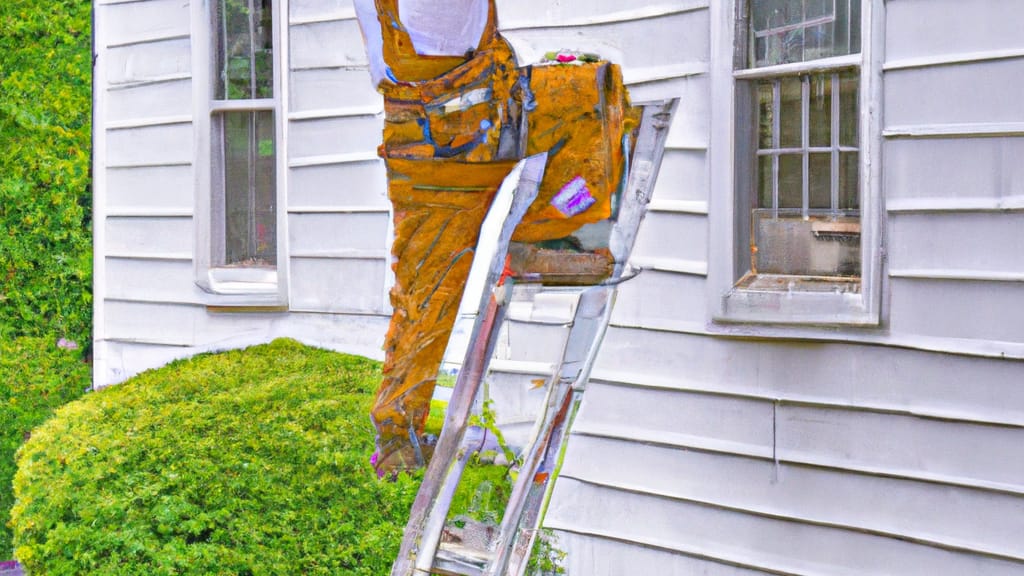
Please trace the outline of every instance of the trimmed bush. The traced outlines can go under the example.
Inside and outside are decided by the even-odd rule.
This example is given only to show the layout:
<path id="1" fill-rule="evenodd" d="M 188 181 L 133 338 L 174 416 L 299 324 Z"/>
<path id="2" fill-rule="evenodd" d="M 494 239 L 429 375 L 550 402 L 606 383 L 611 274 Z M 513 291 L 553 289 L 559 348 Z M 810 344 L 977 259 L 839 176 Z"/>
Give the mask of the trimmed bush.
<path id="1" fill-rule="evenodd" d="M 81 341 L 89 337 L 91 318 L 91 256 L 89 166 L 91 138 L 91 2 L 80 0 L 23 0 L 0 2 L 0 216 L 0 338 L 27 335 L 41 336 L 54 333 Z"/>
<path id="2" fill-rule="evenodd" d="M 395 482 L 378 482 L 368 460 L 373 450 L 373 430 L 367 415 L 380 375 L 379 362 L 310 348 L 286 339 L 241 351 L 201 356 L 142 374 L 123 384 L 90 394 L 60 409 L 56 416 L 37 429 L 19 452 L 12 520 L 16 556 L 32 573 L 60 575 L 281 574 L 379 575 L 389 572 L 419 480 L 404 475 Z"/>
<path id="3" fill-rule="evenodd" d="M 48 418 L 56 408 L 80 396 L 90 383 L 90 367 L 81 361 L 80 351 L 58 348 L 55 338 L 35 338 L 23 337 L 8 340 L 0 339 L 0 560 L 11 558 L 11 533 L 8 528 L 9 511 L 13 503 L 11 484 L 15 471 L 15 451 L 29 436 L 31 430 Z"/>

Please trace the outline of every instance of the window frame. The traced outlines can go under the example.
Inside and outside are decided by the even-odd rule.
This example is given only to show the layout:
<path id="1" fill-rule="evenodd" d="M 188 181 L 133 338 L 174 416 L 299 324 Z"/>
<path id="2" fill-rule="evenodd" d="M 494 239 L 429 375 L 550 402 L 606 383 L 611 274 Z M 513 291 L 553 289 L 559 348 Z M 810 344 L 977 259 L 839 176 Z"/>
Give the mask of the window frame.
<path id="1" fill-rule="evenodd" d="M 882 80 L 882 54 L 884 47 L 884 0 L 861 0 L 861 52 L 857 54 L 746 69 L 747 12 L 750 0 L 711 3 L 712 39 L 711 102 L 724 104 L 712 107 L 709 163 L 711 235 L 709 257 L 709 327 L 715 331 L 818 335 L 822 328 L 876 328 L 882 321 L 882 304 L 884 252 L 884 214 L 881 208 Z M 741 102 L 749 102 L 751 89 L 760 78 L 834 71 L 852 67 L 859 68 L 859 144 L 861 244 L 861 282 L 859 294 L 846 291 L 748 290 L 736 287 L 736 283 L 749 269 L 750 205 L 749 187 L 741 186 L 741 178 L 752 179 L 755 155 L 740 153 L 751 149 L 739 130 L 751 131 L 757 121 Z"/>
<path id="2" fill-rule="evenodd" d="M 212 48 L 213 0 L 202 0 L 192 3 L 193 118 L 195 143 L 194 174 L 196 192 L 194 214 L 194 281 L 201 290 L 204 304 L 219 307 L 252 307 L 260 309 L 286 307 L 288 303 L 287 211 L 286 207 L 287 159 L 287 97 L 286 92 L 288 0 L 273 0 L 273 98 L 238 100 L 214 100 L 214 76 L 216 65 Z M 277 261 L 274 270 L 267 267 L 219 267 L 213 265 L 212 252 L 215 244 L 221 244 L 214 231 L 214 194 L 221 193 L 213 183 L 218 152 L 214 149 L 213 118 L 216 113 L 270 110 L 274 115 L 276 234 Z"/>

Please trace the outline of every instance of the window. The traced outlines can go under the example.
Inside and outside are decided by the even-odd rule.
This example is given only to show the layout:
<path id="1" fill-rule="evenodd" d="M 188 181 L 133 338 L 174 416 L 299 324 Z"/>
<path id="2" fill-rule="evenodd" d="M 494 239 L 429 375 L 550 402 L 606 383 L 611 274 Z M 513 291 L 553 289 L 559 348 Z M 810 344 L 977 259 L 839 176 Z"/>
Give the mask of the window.
<path id="1" fill-rule="evenodd" d="M 735 106 L 734 125 L 734 262 L 731 286 L 724 292 L 718 320 L 782 323 L 869 324 L 877 321 L 872 285 L 865 289 L 865 269 L 873 273 L 877 236 L 865 220 L 876 211 L 863 209 L 867 195 L 863 103 L 872 85 L 863 54 L 861 0 L 738 0 L 732 78 Z"/>
<path id="2" fill-rule="evenodd" d="M 210 0 L 207 20 L 210 24 L 208 36 L 209 82 L 205 87 L 206 140 L 202 139 L 200 164 L 208 157 L 208 180 L 200 186 L 206 192 L 200 200 L 198 259 L 200 263 L 198 283 L 212 294 L 257 296 L 255 300 L 241 303 L 261 303 L 260 295 L 269 296 L 271 301 L 281 301 L 278 282 L 279 210 L 279 145 L 280 137 L 278 56 L 275 51 L 278 34 L 274 0 Z"/>

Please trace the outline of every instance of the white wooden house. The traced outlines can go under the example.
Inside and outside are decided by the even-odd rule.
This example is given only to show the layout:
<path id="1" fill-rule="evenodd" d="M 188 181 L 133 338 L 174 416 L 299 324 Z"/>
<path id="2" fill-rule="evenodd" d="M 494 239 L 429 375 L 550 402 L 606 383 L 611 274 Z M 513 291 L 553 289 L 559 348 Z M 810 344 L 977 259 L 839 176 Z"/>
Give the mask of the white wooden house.
<path id="1" fill-rule="evenodd" d="M 572 438 L 547 524 L 561 534 L 573 575 L 1020 575 L 1024 570 L 1024 3 L 1019 0 L 712 0 L 500 0 L 500 25 L 526 63 L 550 48 L 587 49 L 621 64 L 634 101 L 681 98 L 658 183 L 633 256 L 643 273 L 624 285 Z M 249 64 L 265 73 L 244 98 L 227 98 L 213 71 L 224 64 L 214 0 L 95 0 L 95 385 L 112 384 L 177 357 L 267 341 L 279 336 L 378 358 L 389 315 L 389 213 L 383 168 L 376 155 L 382 127 L 382 101 L 372 88 L 352 0 L 256 0 L 261 48 Z M 517 307 L 495 364 L 512 421 L 537 394 L 515 383 L 545 372 L 564 320 L 558 298 Z M 249 226 L 224 226 L 237 204 Z M 221 183 L 243 180 L 242 192 Z"/>

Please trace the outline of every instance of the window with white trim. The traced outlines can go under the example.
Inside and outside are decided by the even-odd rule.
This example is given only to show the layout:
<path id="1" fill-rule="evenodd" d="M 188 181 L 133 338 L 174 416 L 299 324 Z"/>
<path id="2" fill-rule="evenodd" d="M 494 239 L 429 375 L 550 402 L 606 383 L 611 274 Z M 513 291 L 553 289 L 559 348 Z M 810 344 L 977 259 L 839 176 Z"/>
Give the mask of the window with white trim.
<path id="1" fill-rule="evenodd" d="M 278 278 L 280 173 L 279 56 L 275 49 L 279 36 L 275 2 L 271 0 L 209 0 L 208 15 L 207 55 L 209 63 L 206 131 L 208 135 L 200 152 L 208 159 L 208 181 L 200 186 L 208 192 L 200 199 L 202 216 L 199 220 L 199 284 L 207 291 L 215 294 L 253 297 L 240 303 L 281 303 Z"/>
<path id="2" fill-rule="evenodd" d="M 739 0 L 736 23 L 734 64 L 735 130 L 734 278 L 732 286 L 724 296 L 719 320 L 784 323 L 871 324 L 878 318 L 865 294 L 863 261 L 876 250 L 863 236 L 865 212 L 861 209 L 865 194 L 863 143 L 865 139 L 861 102 L 865 95 L 861 0 Z"/>

